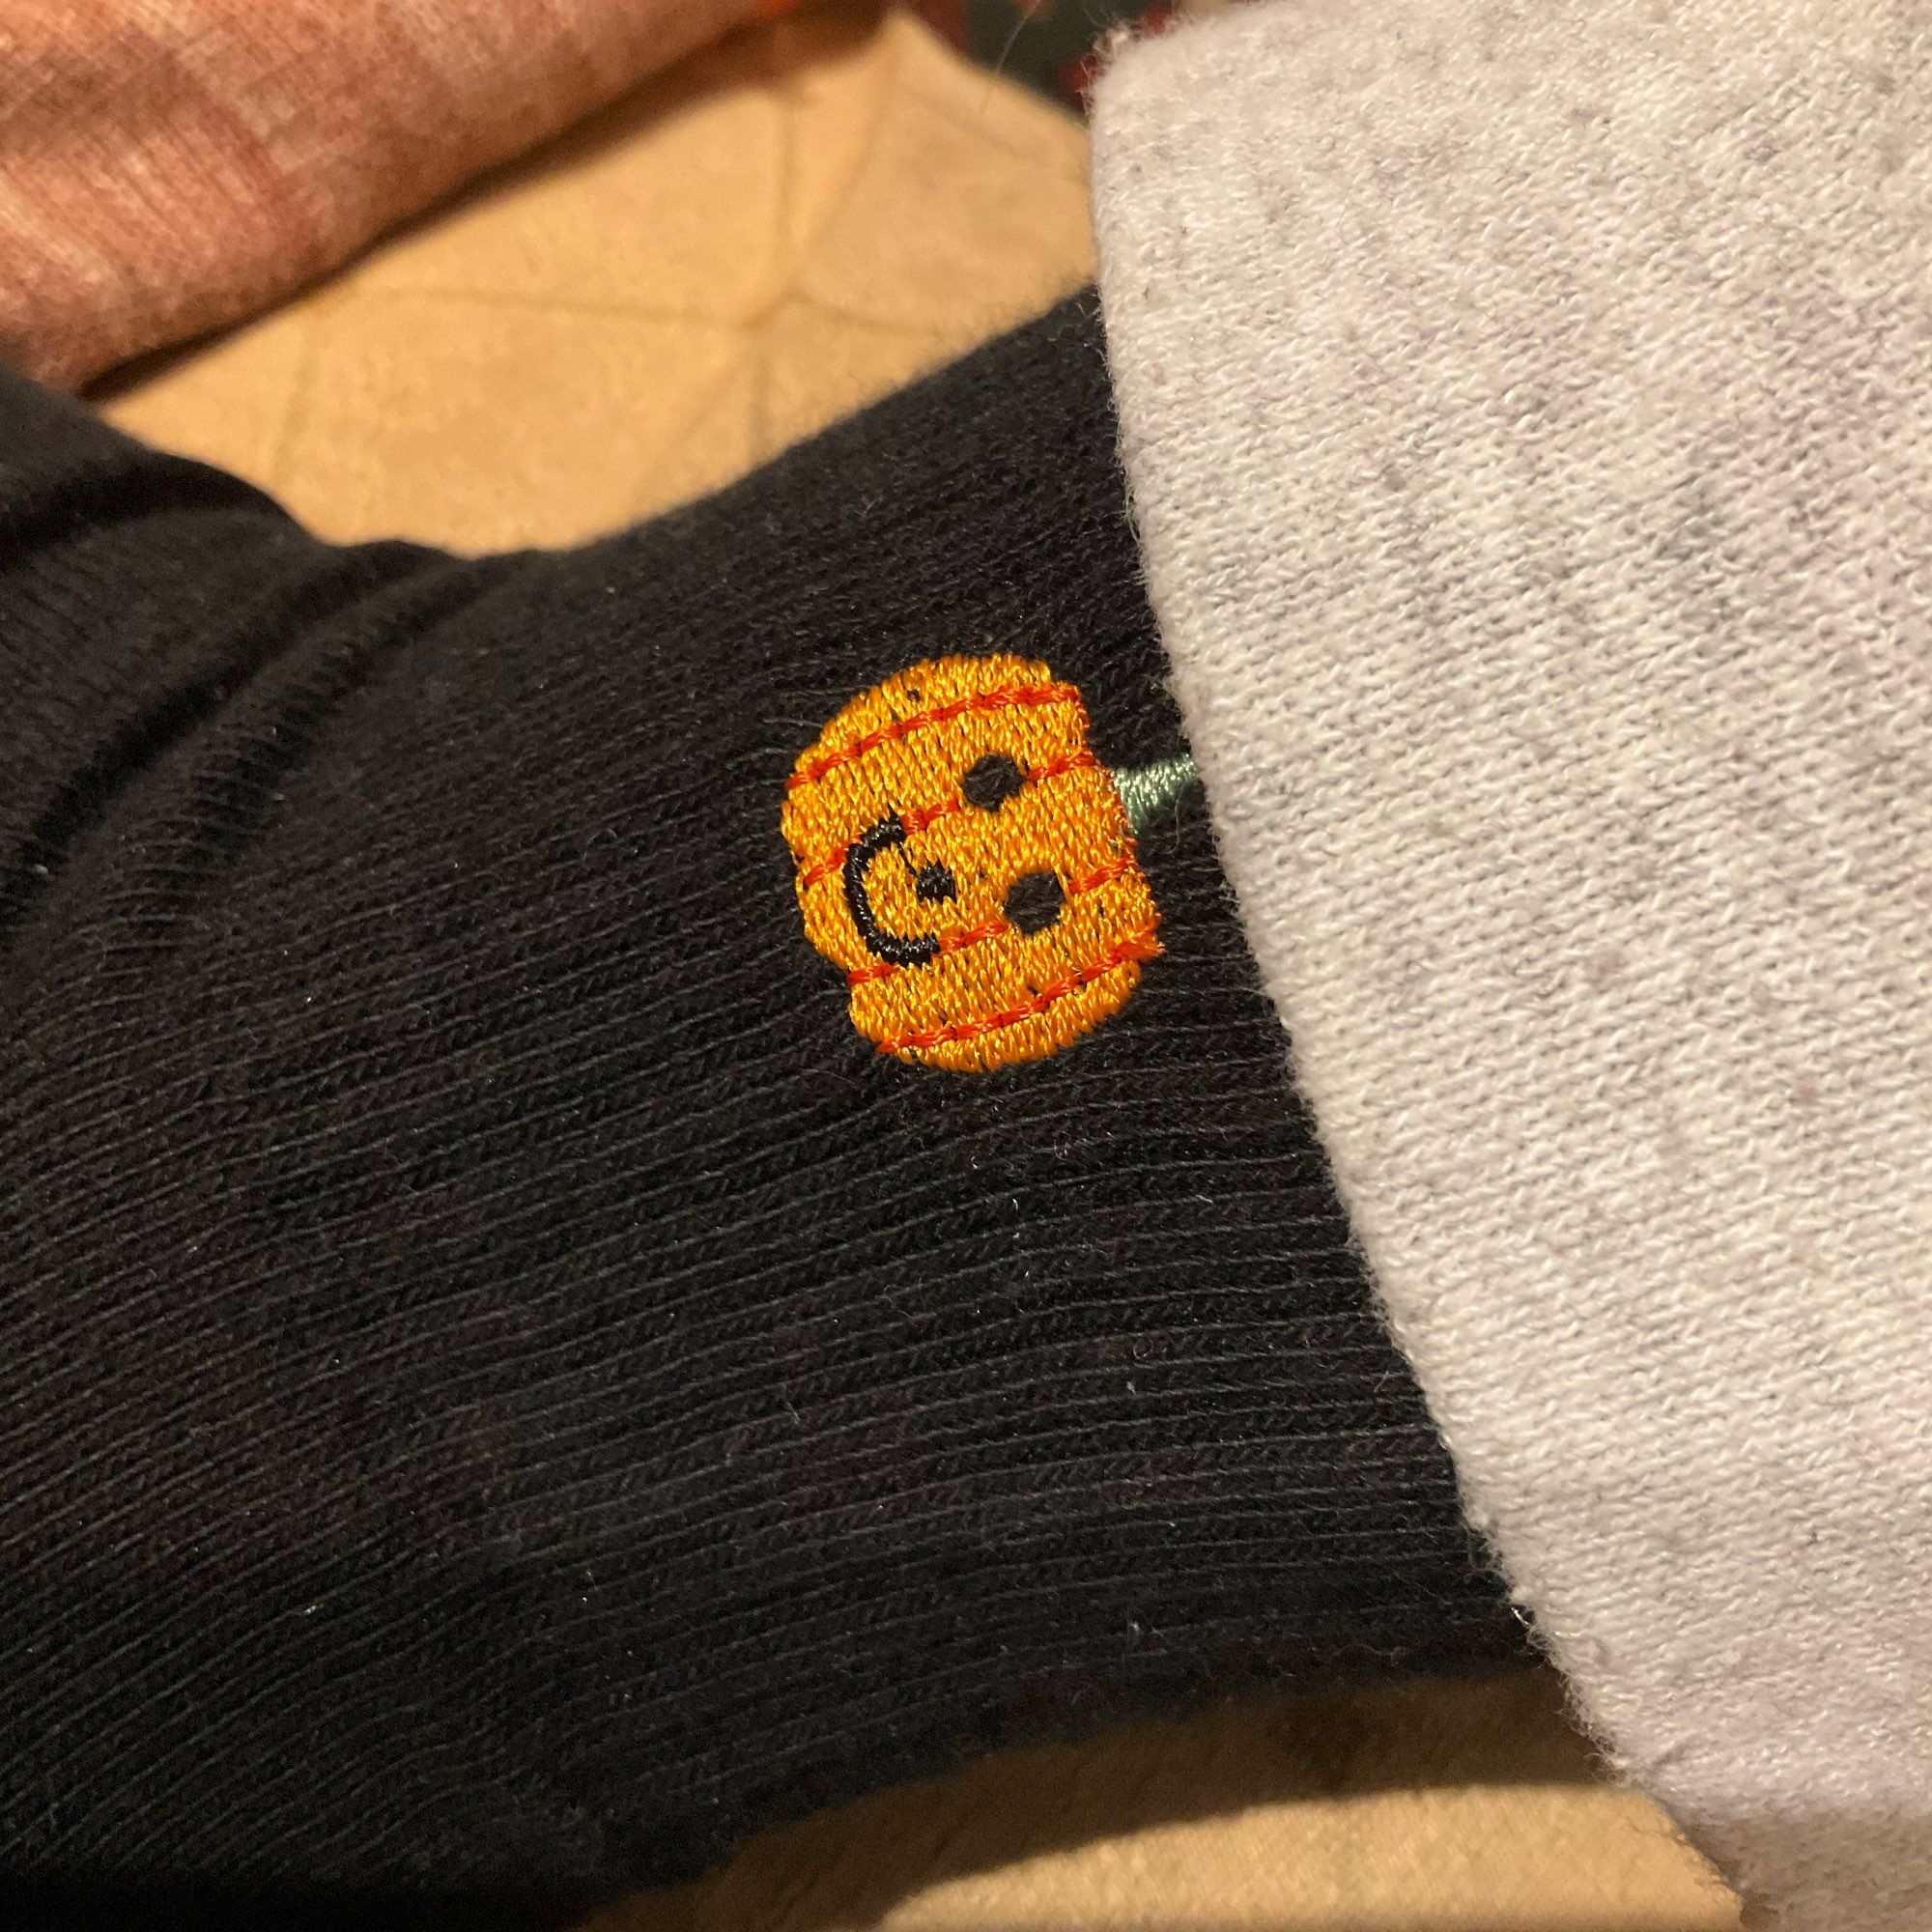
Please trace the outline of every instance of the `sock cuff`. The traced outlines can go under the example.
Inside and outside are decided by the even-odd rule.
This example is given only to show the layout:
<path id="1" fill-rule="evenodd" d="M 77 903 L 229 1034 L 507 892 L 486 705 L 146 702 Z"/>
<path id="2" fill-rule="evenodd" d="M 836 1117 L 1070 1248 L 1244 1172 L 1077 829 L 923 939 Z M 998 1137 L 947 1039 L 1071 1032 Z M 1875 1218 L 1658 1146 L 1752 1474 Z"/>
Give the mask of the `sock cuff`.
<path id="1" fill-rule="evenodd" d="M 1932 1217 L 1932 932 L 1919 885 L 1932 862 L 1932 689 L 1912 591 L 1931 564 L 1932 357 L 1923 325 L 1932 43 L 1881 5 L 1422 3 L 1247 9 L 1127 50 L 1098 91 L 1095 169 L 1105 310 L 1150 582 L 1231 881 L 1382 1296 L 1457 1462 L 1465 1496 L 1602 1737 L 1745 1888 L 1811 1925 L 1916 1925 L 1932 1889 L 1932 1376 L 1925 1259 Z"/>

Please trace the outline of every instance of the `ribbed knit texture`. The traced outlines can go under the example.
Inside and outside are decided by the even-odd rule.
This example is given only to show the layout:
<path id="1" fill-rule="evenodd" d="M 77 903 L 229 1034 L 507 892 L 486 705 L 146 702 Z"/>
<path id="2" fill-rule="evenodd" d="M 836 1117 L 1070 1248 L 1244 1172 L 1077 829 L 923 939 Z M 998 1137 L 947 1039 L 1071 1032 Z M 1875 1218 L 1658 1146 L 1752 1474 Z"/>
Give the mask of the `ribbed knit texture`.
<path id="1" fill-rule="evenodd" d="M 1153 597 L 1233 880 L 1352 1219 L 1483 1525 L 1600 1734 L 1750 1896 L 1793 1927 L 1919 1932 L 1932 1923 L 1932 7 L 1871 0 L 1348 0 L 1235 12 L 1123 57 L 1096 105 L 1096 178 L 1110 345 Z"/>
<path id="2" fill-rule="evenodd" d="M 1518 1655 L 1521 1636 L 1461 1526 L 1449 1468 L 1373 1307 L 1192 795 L 1141 835 L 1166 949 L 1123 1009 L 1055 1059 L 980 1076 L 896 1063 L 854 1031 L 843 978 L 806 939 L 779 815 L 791 764 L 845 701 L 897 668 L 953 651 L 1036 656 L 1083 691 L 1103 762 L 1142 766 L 1181 749 L 1123 510 L 1096 321 L 1079 302 L 693 510 L 581 553 L 462 563 L 402 546 L 329 551 L 237 484 L 132 447 L 24 384 L 0 404 L 5 888 L 0 1264 L 9 1377 L 0 1407 L 0 1865 L 14 1872 L 295 1886 L 611 1885 L 692 1873 L 749 1830 L 986 1748 L 1255 1690 L 1482 1664 Z"/>

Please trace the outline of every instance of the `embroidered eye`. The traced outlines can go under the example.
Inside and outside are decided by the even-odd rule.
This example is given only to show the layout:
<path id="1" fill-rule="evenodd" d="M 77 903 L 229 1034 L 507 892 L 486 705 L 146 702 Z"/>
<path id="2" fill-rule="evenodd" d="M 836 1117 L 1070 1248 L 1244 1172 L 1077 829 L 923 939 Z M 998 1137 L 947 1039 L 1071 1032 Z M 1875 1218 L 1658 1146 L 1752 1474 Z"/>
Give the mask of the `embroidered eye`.
<path id="1" fill-rule="evenodd" d="M 1031 937 L 1046 930 L 1056 923 L 1065 902 L 1065 893 L 1058 875 L 1049 871 L 1039 870 L 1025 873 L 1016 880 L 1006 895 L 1005 914 L 1007 921 L 1022 934 Z"/>
<path id="2" fill-rule="evenodd" d="M 943 903 L 952 901 L 957 895 L 956 882 L 951 867 L 941 861 L 935 861 L 919 869 L 914 878 L 915 895 L 922 903 Z"/>
<path id="3" fill-rule="evenodd" d="M 960 790 L 968 804 L 980 810 L 994 812 L 1025 787 L 1025 775 L 1014 759 L 1002 752 L 980 757 L 963 774 Z"/>

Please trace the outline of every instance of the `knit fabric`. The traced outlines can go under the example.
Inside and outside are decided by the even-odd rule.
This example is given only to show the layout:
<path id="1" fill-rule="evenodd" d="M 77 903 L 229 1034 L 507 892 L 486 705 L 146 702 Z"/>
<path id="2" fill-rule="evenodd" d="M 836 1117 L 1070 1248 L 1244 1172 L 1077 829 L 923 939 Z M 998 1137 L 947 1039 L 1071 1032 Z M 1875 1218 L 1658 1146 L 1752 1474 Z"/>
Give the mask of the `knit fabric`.
<path id="1" fill-rule="evenodd" d="M 1480 1520 L 1609 1747 L 1763 1905 L 1804 1927 L 1921 1928 L 1932 1915 L 1932 339 L 1923 320 L 1932 215 L 1932 11 L 1889 0 L 1418 0 L 1244 11 L 1126 52 L 1102 89 L 1095 128 L 1103 298 L 1152 592 L 1231 877 L 1351 1215 Z"/>
<path id="2" fill-rule="evenodd" d="M 852 1026 L 848 976 L 809 938 L 781 821 L 795 773 L 886 771 L 901 711 L 848 735 L 843 708 L 910 668 L 948 658 L 1045 666 L 1084 701 L 1083 744 L 1108 770 L 1175 758 L 1182 744 L 1138 576 L 1094 314 L 1081 302 L 807 447 L 721 498 L 582 552 L 464 562 L 402 545 L 327 549 L 228 478 L 142 451 L 24 384 L 0 403 L 0 836 L 6 857 L 0 962 L 0 1281 L 9 1370 L 0 1433 L 0 1870 L 67 1882 L 453 1889 L 505 1882 L 595 1889 L 692 1873 L 751 1829 L 993 1747 L 1269 1688 L 1490 1664 L 1520 1654 L 1520 1630 L 1460 1520 L 1446 1459 L 1377 1316 L 1219 872 L 1199 791 L 1174 793 L 1138 838 L 1164 950 L 1119 1010 L 1052 1057 L 973 1074 L 893 1057 Z M 921 836 L 919 871 L 952 861 L 966 891 L 966 814 L 1024 810 L 1045 746 L 1009 738 L 1016 784 L 948 767 L 969 806 Z M 942 931 L 952 913 L 879 879 L 880 911 L 901 934 Z"/>
<path id="3" fill-rule="evenodd" d="M 748 0 L 70 0 L 9 9 L 0 26 L 0 357 L 44 380 L 75 384 L 121 360 L 238 321 L 335 267 L 383 231 L 489 166 L 519 154 L 747 16 Z"/>

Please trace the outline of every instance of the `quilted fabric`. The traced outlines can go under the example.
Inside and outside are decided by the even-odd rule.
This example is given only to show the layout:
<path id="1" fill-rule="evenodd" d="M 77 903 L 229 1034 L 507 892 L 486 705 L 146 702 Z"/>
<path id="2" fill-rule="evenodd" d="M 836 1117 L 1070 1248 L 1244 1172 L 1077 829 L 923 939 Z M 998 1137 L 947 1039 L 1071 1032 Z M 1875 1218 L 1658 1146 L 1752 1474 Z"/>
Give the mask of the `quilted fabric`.
<path id="1" fill-rule="evenodd" d="M 312 526 L 338 539 L 399 533 L 467 549 L 564 542 L 649 514 L 724 481 L 805 434 L 1046 306 L 1092 272 L 1083 131 L 1065 112 L 963 62 L 914 18 L 851 5 L 808 10 L 705 50 L 272 316 L 110 393 L 106 413 L 144 438 L 200 455 L 269 488 Z"/>

